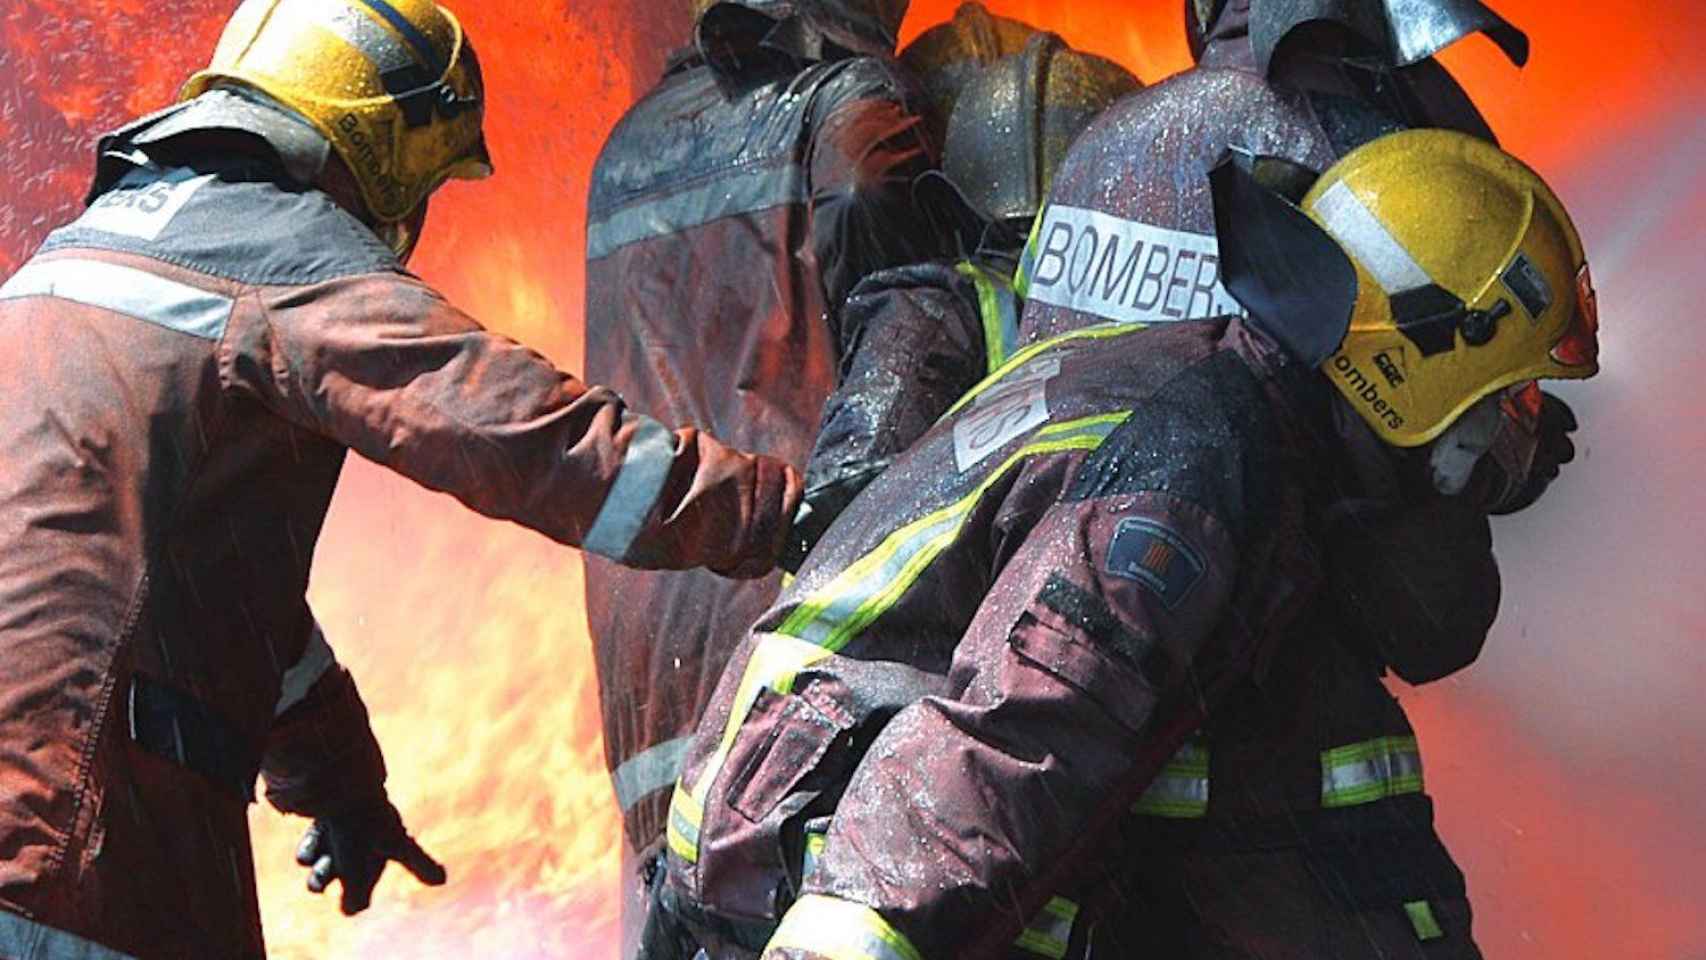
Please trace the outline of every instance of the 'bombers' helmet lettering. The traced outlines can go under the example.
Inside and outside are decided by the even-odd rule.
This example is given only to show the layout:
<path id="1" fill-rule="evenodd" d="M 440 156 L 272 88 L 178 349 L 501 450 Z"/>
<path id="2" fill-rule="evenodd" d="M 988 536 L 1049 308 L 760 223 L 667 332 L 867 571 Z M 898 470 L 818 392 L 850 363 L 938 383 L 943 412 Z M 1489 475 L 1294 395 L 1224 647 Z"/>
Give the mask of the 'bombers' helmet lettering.
<path id="1" fill-rule="evenodd" d="M 1228 287 L 1250 308 L 1253 318 L 1307 363 L 1316 364 L 1384 441 L 1399 447 L 1417 447 L 1435 439 L 1476 402 L 1529 380 L 1590 378 L 1598 371 L 1598 304 L 1579 236 L 1560 200 L 1538 175 L 1515 158 L 1481 139 L 1450 130 L 1416 130 L 1391 134 L 1352 151 L 1314 182 L 1297 207 L 1248 186 L 1257 178 L 1239 176 L 1233 163 L 1215 170 L 1217 214 Z"/>
<path id="2" fill-rule="evenodd" d="M 477 57 L 452 12 L 428 0 L 245 0 L 228 21 L 209 66 L 191 77 L 180 94 L 186 101 L 220 84 L 254 88 L 303 117 L 326 138 L 352 172 L 382 236 L 400 232 L 384 229 L 405 219 L 447 178 L 479 179 L 493 171 L 482 132 L 485 91 Z"/>

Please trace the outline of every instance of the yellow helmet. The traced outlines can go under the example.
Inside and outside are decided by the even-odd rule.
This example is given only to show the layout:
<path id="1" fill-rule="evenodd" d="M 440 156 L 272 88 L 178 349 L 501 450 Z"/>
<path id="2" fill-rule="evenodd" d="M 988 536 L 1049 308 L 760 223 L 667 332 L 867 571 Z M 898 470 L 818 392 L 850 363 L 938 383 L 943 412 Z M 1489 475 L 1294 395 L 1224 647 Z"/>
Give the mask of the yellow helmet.
<path id="1" fill-rule="evenodd" d="M 1348 154 L 1319 178 L 1302 200 L 1302 209 L 1348 254 L 1357 275 L 1355 304 L 1342 342 L 1322 365 L 1324 372 L 1384 441 L 1404 448 L 1428 444 L 1477 401 L 1511 385 L 1543 378 L 1585 379 L 1598 372 L 1597 303 L 1579 235 L 1557 196 L 1532 169 L 1488 142 L 1449 130 L 1415 130 L 1385 136 Z"/>
<path id="2" fill-rule="evenodd" d="M 298 113 L 324 135 L 354 175 L 370 213 L 380 225 L 395 224 L 410 215 L 446 178 L 477 179 L 491 175 L 492 167 L 482 132 L 484 81 L 474 51 L 453 13 L 429 0 L 244 0 L 226 25 L 209 66 L 187 80 L 180 97 L 188 100 L 221 83 L 252 87 Z"/>

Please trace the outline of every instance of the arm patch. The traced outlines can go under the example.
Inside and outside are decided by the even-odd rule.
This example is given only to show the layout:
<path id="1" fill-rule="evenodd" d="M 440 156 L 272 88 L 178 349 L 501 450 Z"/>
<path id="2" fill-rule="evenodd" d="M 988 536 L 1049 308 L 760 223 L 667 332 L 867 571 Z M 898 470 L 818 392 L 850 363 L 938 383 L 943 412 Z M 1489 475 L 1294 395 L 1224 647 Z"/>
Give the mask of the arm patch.
<path id="1" fill-rule="evenodd" d="M 1141 583 L 1157 596 L 1169 611 L 1176 609 L 1203 578 L 1206 572 L 1206 564 L 1199 552 L 1182 537 L 1156 521 L 1142 518 L 1129 518 L 1119 522 L 1107 551 L 1106 573 Z"/>

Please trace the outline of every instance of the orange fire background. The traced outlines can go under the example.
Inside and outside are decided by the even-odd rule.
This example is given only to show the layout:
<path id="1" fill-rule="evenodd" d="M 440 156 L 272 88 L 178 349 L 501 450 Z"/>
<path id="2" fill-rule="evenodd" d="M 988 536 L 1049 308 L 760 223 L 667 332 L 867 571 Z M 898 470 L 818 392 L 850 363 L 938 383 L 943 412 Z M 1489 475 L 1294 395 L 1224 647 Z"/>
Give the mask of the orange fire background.
<path id="1" fill-rule="evenodd" d="M 1706 704 L 1705 506 L 1696 476 L 1706 461 L 1706 402 L 1697 386 L 1706 357 L 1706 275 L 1699 252 L 1706 215 L 1706 5 L 1694 0 L 1561 4 L 1551 0 L 1495 0 L 1534 39 L 1534 61 L 1520 72 L 1477 38 L 1445 56 L 1510 146 L 1548 176 L 1575 212 L 1600 282 L 1605 374 L 1565 392 L 1582 414 L 1581 458 L 1539 508 L 1497 525 L 1505 579 L 1504 613 L 1480 665 L 1431 689 L 1398 691 L 1417 719 L 1446 838 L 1468 874 L 1480 939 L 1489 958 L 1706 958 Z M 302 825 L 257 806 L 252 817 L 269 943 L 276 958 L 614 958 L 619 833 L 600 740 L 577 556 L 521 529 L 486 521 L 362 462 L 350 463 L 323 538 L 311 597 L 343 660 L 359 678 L 389 756 L 392 794 L 422 842 L 450 866 L 451 885 L 431 890 L 393 873 L 365 916 L 341 919 L 332 900 L 307 896 L 290 855 Z M 569 370 L 580 368 L 584 201 L 589 167 L 604 134 L 686 35 L 685 0 L 562 0 L 529 4 L 463 1 L 458 11 L 479 45 L 492 93 L 488 130 L 499 173 L 490 183 L 450 186 L 436 200 L 416 270 L 490 326 L 537 347 Z M 178 82 L 208 56 L 231 0 L 6 0 L 0 12 L 0 276 L 12 272 L 47 231 L 79 209 L 97 133 L 170 101 Z M 1122 60 L 1151 82 L 1188 65 L 1177 0 L 994 0 L 990 8 L 1056 29 L 1077 45 Z M 906 36 L 950 15 L 955 0 L 914 2 Z"/>

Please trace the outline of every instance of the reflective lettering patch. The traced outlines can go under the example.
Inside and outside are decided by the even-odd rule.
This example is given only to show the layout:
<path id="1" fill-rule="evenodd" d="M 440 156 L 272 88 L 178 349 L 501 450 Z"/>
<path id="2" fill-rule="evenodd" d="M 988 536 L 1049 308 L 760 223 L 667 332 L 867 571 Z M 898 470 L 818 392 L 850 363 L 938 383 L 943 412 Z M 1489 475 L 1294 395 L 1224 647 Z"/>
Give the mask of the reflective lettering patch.
<path id="1" fill-rule="evenodd" d="M 1061 370 L 1058 357 L 1045 357 L 1018 369 L 977 396 L 970 408 L 960 414 L 954 429 L 956 467 L 961 472 L 965 472 L 1011 441 L 1047 421 L 1046 384 Z"/>
<path id="2" fill-rule="evenodd" d="M 1110 574 L 1142 583 L 1157 595 L 1167 609 L 1176 609 L 1203 577 L 1207 567 L 1199 554 L 1180 536 L 1157 522 L 1140 518 L 1127 518 L 1117 526 L 1109 547 L 1105 570 Z"/>
<path id="3" fill-rule="evenodd" d="M 213 174 L 197 175 L 189 168 L 177 168 L 162 172 L 156 169 L 138 168 L 125 175 L 114 187 L 100 196 L 76 222 L 76 226 L 154 242 L 199 189 L 214 178 Z"/>
<path id="4" fill-rule="evenodd" d="M 1218 243 L 1214 236 L 1168 229 L 1071 206 L 1050 206 L 1028 252 L 1025 293 L 1028 299 L 1123 322 L 1146 323 L 1171 322 L 1245 313 L 1221 283 Z"/>

